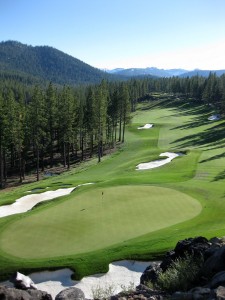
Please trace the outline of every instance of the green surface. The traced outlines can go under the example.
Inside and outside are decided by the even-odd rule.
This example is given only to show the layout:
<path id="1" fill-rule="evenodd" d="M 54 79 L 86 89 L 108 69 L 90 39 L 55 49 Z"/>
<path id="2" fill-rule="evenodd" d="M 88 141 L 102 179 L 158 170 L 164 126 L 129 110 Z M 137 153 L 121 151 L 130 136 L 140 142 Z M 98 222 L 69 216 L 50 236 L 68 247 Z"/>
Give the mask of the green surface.
<path id="1" fill-rule="evenodd" d="M 60 176 L 47 179 L 41 182 L 23 186 L 7 192 L 1 191 L 1 204 L 9 203 L 22 196 L 29 190 L 40 188 L 56 189 L 66 185 L 75 186 L 81 183 L 93 182 L 95 184 L 76 189 L 72 194 L 44 204 L 30 212 L 0 219 L 0 261 L 1 269 L 0 276 L 18 269 L 29 270 L 67 266 L 74 268 L 76 279 L 85 275 L 106 271 L 109 262 L 121 259 L 139 259 L 148 260 L 157 258 L 175 245 L 179 239 L 201 235 L 208 237 L 225 235 L 225 138 L 225 120 L 213 122 L 207 120 L 212 113 L 208 108 L 190 103 L 167 100 L 143 104 L 136 112 L 126 134 L 126 142 L 118 151 L 104 158 L 99 165 L 95 159 L 82 164 L 77 168 Z M 135 170 L 137 164 L 157 159 L 160 153 L 167 152 L 185 152 L 185 156 L 177 157 L 170 163 L 156 169 L 141 171 Z M 138 130 L 137 126 L 142 126 L 148 123 L 154 123 L 154 128 L 145 130 Z"/>
<path id="2" fill-rule="evenodd" d="M 137 237 L 141 235 L 185 221 L 199 214 L 201 210 L 201 206 L 199 202 L 189 196 L 177 191 L 167 188 L 140 186 L 121 186 L 111 188 L 95 189 L 90 192 L 86 192 L 62 202 L 57 205 L 32 214 L 17 221 L 8 226 L 0 238 L 0 243 L 3 251 L 15 256 L 25 258 L 35 258 L 50 257 L 66 255 L 71 255 L 75 253 L 89 252 L 97 249 L 102 248 Z M 29 248 L 23 246 L 29 244 Z"/>

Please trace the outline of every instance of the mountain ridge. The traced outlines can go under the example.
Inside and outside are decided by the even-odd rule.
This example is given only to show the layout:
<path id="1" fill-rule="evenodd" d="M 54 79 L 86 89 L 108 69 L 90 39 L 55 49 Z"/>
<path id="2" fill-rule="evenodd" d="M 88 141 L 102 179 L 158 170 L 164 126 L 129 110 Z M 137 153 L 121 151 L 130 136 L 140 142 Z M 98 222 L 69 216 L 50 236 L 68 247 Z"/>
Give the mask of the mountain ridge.
<path id="1" fill-rule="evenodd" d="M 225 70 L 221 69 L 222 70 L 206 70 L 196 69 L 188 71 L 189 70 L 181 69 L 182 68 L 175 69 L 177 68 L 171 69 L 161 69 L 154 67 L 149 67 L 145 68 L 126 68 L 128 69 L 122 68 L 118 68 L 110 70 L 104 70 L 107 72 L 111 74 L 117 74 L 121 76 L 126 76 L 130 77 L 137 76 L 146 76 L 167 77 L 174 77 L 172 76 L 179 77 L 190 77 L 194 76 L 199 75 L 199 76 L 208 77 L 208 76 L 210 72 L 214 73 L 218 76 L 220 76 L 225 73 Z"/>
<path id="2" fill-rule="evenodd" d="M 148 77 L 157 78 L 180 77 L 182 78 L 195 76 L 197 75 L 205 77 L 209 76 L 210 72 L 216 73 L 217 77 L 225 73 L 225 70 L 201 70 L 197 69 L 190 71 L 183 69 L 160 69 L 155 67 L 139 68 L 130 68 L 126 69 L 122 68 L 118 68 L 110 70 L 105 69 L 103 70 L 93 67 L 86 63 L 78 59 L 55 48 L 48 46 L 33 46 L 21 43 L 21 42 L 8 40 L 0 42 L 0 78 L 16 78 L 28 84 L 34 84 L 48 82 L 53 82 L 54 84 L 65 85 L 94 84 L 99 83 L 104 79 L 111 81 L 120 80 L 126 80 L 130 78 L 139 78 Z"/>
<path id="3" fill-rule="evenodd" d="M 116 76 L 104 72 L 85 63 L 80 60 L 69 55 L 59 50 L 49 46 L 32 46 L 21 43 L 17 41 L 7 41 L 3 42 L 0 42 L 0 69 L 1 73 L 13 72 L 17 72 L 45 80 L 58 84 L 68 84 L 72 85 L 83 84 L 97 83 L 104 79 L 108 79 L 111 80 L 116 79 Z"/>

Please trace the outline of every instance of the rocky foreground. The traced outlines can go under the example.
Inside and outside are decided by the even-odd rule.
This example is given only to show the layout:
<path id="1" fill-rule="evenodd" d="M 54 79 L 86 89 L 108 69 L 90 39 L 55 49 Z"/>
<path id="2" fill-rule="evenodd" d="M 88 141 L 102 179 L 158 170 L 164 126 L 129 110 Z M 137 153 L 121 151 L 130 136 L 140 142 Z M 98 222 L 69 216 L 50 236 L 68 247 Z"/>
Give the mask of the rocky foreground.
<path id="1" fill-rule="evenodd" d="M 178 242 L 175 248 L 171 251 L 167 252 L 161 263 L 154 263 L 145 270 L 141 277 L 140 284 L 135 290 L 122 292 L 117 295 L 109 297 L 110 300 L 124 300 L 128 299 L 145 300 L 199 300 L 201 299 L 206 300 L 225 299 L 225 239 L 215 238 L 208 240 L 203 237 L 196 237 L 183 240 Z M 201 265 L 197 274 L 192 281 L 187 283 L 185 291 L 173 288 L 173 290 L 159 288 L 158 282 L 160 274 L 164 273 L 170 270 L 174 262 L 181 259 L 185 259 L 189 256 L 201 260 Z M 36 290 L 34 284 L 21 274 L 17 272 L 11 280 L 14 282 L 14 288 L 0 286 L 0 299 L 7 300 L 53 300 L 52 296 L 42 291 Z M 84 292 L 74 287 L 71 287 L 60 292 L 55 298 L 55 300 L 85 300 Z M 188 274 L 187 279 L 188 282 Z"/>

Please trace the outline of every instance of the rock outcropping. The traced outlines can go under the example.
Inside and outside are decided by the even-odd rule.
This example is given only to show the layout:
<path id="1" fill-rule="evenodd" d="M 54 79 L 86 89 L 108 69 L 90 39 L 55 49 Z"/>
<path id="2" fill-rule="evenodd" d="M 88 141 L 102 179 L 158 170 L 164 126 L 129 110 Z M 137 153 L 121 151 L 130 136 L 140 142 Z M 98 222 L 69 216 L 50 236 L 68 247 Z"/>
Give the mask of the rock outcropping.
<path id="1" fill-rule="evenodd" d="M 57 295 L 56 294 L 55 300 L 83 300 L 85 299 L 85 295 L 84 295 L 83 291 L 78 288 L 74 287 L 70 287 L 62 291 Z"/>
<path id="2" fill-rule="evenodd" d="M 197 237 L 195 238 L 189 238 L 178 242 L 175 248 L 171 251 L 167 252 L 161 263 L 154 263 L 145 270 L 141 277 L 141 283 L 134 292 L 127 294 L 121 293 L 111 298 L 111 300 L 137 299 L 148 300 L 192 300 L 225 300 L 225 239 L 215 238 L 209 240 L 203 237 Z M 187 257 L 187 254 L 197 258 L 201 258 L 203 261 L 197 277 L 193 283 L 192 281 L 192 287 L 186 291 L 177 291 L 173 293 L 151 289 L 145 285 L 151 283 L 152 286 L 155 286 L 160 272 L 165 272 L 172 264 L 175 260 Z"/>
<path id="3" fill-rule="evenodd" d="M 4 286 L 0 286 L 0 299 L 3 300 L 53 300 L 51 296 L 47 293 L 42 291 L 31 289 L 24 290 L 13 288 L 6 287 Z"/>

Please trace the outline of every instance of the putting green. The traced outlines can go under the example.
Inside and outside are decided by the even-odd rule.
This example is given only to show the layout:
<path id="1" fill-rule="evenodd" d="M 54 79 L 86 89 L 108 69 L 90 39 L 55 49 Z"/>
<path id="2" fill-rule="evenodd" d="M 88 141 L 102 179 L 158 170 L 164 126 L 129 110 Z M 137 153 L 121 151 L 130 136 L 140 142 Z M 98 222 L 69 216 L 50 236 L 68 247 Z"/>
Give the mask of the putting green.
<path id="1" fill-rule="evenodd" d="M 100 188 L 93 187 L 91 190 L 81 192 L 78 194 L 74 193 L 67 197 L 66 200 L 47 208 L 37 210 L 6 226 L 0 237 L 1 250 L 8 254 L 21 258 L 34 259 L 63 256 L 92 251 L 123 242 L 136 237 L 185 221 L 194 217 L 200 213 L 202 208 L 199 202 L 195 199 L 183 193 L 172 189 L 152 186 L 116 186 L 118 187 Z"/>

